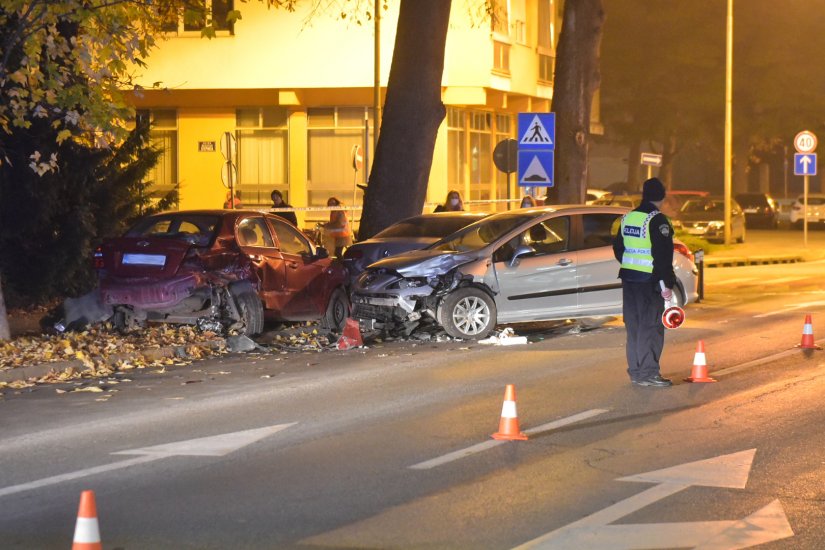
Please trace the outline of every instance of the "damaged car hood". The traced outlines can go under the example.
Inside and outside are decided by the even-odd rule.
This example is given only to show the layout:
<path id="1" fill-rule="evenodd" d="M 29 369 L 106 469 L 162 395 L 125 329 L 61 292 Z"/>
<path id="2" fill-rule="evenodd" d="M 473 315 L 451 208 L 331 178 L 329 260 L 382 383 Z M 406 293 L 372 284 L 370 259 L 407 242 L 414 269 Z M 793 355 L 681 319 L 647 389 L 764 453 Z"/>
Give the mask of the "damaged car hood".
<path id="1" fill-rule="evenodd" d="M 478 253 L 459 253 L 447 251 L 425 249 L 408 252 L 381 260 L 370 265 L 369 269 L 386 269 L 395 271 L 405 277 L 440 275 L 448 272 L 457 266 L 470 262 L 478 258 Z"/>

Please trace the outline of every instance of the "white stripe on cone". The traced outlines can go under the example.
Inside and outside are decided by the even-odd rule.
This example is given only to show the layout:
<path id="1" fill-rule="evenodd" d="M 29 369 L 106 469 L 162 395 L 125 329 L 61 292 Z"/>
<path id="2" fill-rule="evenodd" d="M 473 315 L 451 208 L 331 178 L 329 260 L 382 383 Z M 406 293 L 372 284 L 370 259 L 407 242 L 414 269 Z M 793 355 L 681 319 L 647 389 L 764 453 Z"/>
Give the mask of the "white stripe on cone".
<path id="1" fill-rule="evenodd" d="M 506 418 L 517 418 L 516 403 L 513 401 L 504 401 L 502 409 L 501 417 Z"/>
<path id="2" fill-rule="evenodd" d="M 695 355 L 694 361 L 694 365 L 698 366 L 702 366 L 706 365 L 706 357 L 704 352 L 696 352 Z"/>
<path id="3" fill-rule="evenodd" d="M 812 324 L 805 324 L 803 328 L 803 334 L 806 335 L 813 335 Z"/>
<path id="4" fill-rule="evenodd" d="M 78 517 L 74 537 L 74 543 L 101 543 L 98 521 L 97 518 L 92 518 Z"/>

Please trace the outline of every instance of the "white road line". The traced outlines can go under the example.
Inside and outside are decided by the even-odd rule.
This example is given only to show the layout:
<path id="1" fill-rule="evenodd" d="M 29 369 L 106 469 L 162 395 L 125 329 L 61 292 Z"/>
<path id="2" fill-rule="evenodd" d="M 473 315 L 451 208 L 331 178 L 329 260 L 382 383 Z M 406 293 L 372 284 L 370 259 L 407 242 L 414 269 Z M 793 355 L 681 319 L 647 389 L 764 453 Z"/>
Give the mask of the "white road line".
<path id="1" fill-rule="evenodd" d="M 780 283 L 785 283 L 789 282 L 800 281 L 806 278 L 807 277 L 803 277 L 795 276 L 793 277 L 787 277 L 774 279 L 770 279 L 769 283 L 773 284 Z"/>
<path id="2" fill-rule="evenodd" d="M 729 367 L 713 372 L 713 376 L 721 376 L 734 373 L 752 367 L 793 355 L 798 354 L 802 351 L 801 348 L 793 348 L 772 355 Z M 825 343 L 825 339 L 822 339 L 815 342 L 816 344 L 821 345 Z"/>
<path id="3" fill-rule="evenodd" d="M 744 278 L 739 278 L 727 279 L 720 281 L 713 281 L 709 284 L 718 285 L 725 285 L 741 283 L 755 281 L 763 281 L 757 277 L 746 277 Z"/>
<path id="4" fill-rule="evenodd" d="M 796 304 L 785 306 L 781 310 L 764 313 L 752 316 L 755 318 L 763 318 L 781 314 L 796 310 L 803 309 L 825 305 L 825 301 L 814 301 L 816 302 L 811 302 Z"/>
<path id="5" fill-rule="evenodd" d="M 0 489 L 0 497 L 44 487 L 89 476 L 120 469 L 143 463 L 154 461 L 164 457 L 148 455 L 104 465 L 50 477 L 22 484 L 7 487 Z"/>
<path id="6" fill-rule="evenodd" d="M 433 459 L 409 466 L 410 469 L 430 469 L 475 454 L 508 442 L 504 440 L 489 440 L 470 447 L 449 453 Z M 523 431 L 528 435 L 539 433 L 563 427 L 610 411 L 603 409 L 593 409 L 586 411 Z"/>

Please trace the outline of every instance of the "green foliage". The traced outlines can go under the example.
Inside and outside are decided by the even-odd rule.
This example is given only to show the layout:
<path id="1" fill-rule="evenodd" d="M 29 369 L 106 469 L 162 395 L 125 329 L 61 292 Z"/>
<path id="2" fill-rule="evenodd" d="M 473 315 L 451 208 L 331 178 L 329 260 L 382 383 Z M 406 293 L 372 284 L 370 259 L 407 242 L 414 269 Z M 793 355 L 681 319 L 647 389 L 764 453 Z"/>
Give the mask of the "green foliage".
<path id="1" fill-rule="evenodd" d="M 56 168 L 42 175 L 35 174 L 25 162 L 25 152 L 53 138 L 55 131 L 41 121 L 26 130 L 17 130 L 10 136 L 15 146 L 8 151 L 12 162 L 0 165 L 0 270 L 4 275 L 4 288 L 10 305 L 43 301 L 56 297 L 81 294 L 95 285 L 95 277 L 91 266 L 92 252 L 102 238 L 119 234 L 138 216 L 152 210 L 143 180 L 157 160 L 159 152 L 150 145 L 147 128 L 142 126 L 133 130 L 119 146 L 109 149 L 98 149 L 68 141 L 58 146 Z"/>

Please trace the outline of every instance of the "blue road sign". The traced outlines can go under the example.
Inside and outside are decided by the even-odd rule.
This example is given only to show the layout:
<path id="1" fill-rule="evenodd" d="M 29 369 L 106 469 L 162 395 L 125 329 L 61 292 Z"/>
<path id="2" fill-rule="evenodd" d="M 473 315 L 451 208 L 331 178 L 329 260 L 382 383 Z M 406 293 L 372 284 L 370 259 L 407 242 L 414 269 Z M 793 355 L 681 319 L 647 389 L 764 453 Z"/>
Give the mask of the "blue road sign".
<path id="1" fill-rule="evenodd" d="M 794 175 L 800 175 L 805 176 L 812 175 L 816 175 L 817 171 L 817 157 L 816 153 L 798 153 L 794 155 Z"/>
<path id="2" fill-rule="evenodd" d="M 517 182 L 519 186 L 540 186 L 553 187 L 554 167 L 554 151 L 528 150 L 519 149 L 518 154 L 518 178 Z"/>
<path id="3" fill-rule="evenodd" d="M 548 150 L 555 150 L 555 113 L 518 113 L 518 139 L 519 149 Z"/>

